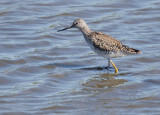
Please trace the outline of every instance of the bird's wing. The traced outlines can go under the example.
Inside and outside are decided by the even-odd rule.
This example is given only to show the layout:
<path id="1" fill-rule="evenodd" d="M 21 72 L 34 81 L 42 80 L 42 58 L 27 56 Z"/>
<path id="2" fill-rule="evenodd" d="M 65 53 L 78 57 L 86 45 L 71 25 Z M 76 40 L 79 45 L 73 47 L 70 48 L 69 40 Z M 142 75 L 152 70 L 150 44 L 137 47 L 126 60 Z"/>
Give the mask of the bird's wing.
<path id="1" fill-rule="evenodd" d="M 122 46 L 121 42 L 120 42 L 111 36 L 108 35 L 100 32 L 94 32 L 91 34 L 92 38 L 91 36 L 93 44 L 96 48 L 97 48 L 101 50 L 108 51 L 119 52 Z"/>
<path id="2" fill-rule="evenodd" d="M 123 53 L 128 55 L 135 54 L 141 54 L 141 51 L 139 50 L 137 50 L 133 48 L 129 48 L 128 46 L 124 45 L 119 41 L 113 37 L 108 35 L 101 32 L 94 32 L 91 34 L 92 38 L 91 36 L 93 44 L 97 49 L 105 51 L 109 51 L 110 53 L 110 51 L 116 53 L 120 53 L 118 52 Z"/>

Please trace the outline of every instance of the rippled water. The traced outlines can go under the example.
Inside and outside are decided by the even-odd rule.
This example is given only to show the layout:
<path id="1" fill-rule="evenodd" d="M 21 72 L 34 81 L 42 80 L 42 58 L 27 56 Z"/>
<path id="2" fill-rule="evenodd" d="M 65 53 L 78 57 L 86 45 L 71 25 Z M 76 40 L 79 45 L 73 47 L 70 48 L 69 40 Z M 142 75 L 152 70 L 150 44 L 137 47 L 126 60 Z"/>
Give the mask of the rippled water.
<path id="1" fill-rule="evenodd" d="M 102 1 L 92 0 L 86 2 L 86 0 L 44 0 L 46 1 L 40 0 L 36 1 L 32 0 L 26 0 L 22 1 L 16 0 L 1 0 L 0 3 L 0 84 L 0 115 L 11 115 L 46 114 L 51 115 L 55 113 L 60 114 L 71 114 L 75 115 L 90 114 L 108 114 L 112 115 L 137 114 L 160 114 L 160 68 L 159 70 L 160 60 L 159 46 L 160 40 L 160 14 L 160 0 L 100 0 Z M 104 69 L 107 65 L 107 60 L 92 52 L 85 42 L 81 33 L 76 29 L 67 30 L 59 33 L 56 31 L 68 26 L 78 17 L 83 18 L 93 30 L 99 31 L 110 34 L 128 46 L 142 50 L 143 54 L 112 59 L 119 69 L 119 74 L 115 75 L 113 67 L 110 69 L 109 73 Z"/>

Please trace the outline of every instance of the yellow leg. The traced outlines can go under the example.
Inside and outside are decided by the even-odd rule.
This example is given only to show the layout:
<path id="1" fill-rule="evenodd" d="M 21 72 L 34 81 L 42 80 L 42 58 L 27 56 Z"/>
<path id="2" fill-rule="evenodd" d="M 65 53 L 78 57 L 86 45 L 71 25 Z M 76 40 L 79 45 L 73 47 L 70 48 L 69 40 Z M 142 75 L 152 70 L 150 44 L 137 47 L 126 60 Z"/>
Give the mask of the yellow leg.
<path id="1" fill-rule="evenodd" d="M 110 61 L 111 63 L 115 69 L 115 73 L 118 73 L 118 69 L 115 65 L 111 59 Z"/>

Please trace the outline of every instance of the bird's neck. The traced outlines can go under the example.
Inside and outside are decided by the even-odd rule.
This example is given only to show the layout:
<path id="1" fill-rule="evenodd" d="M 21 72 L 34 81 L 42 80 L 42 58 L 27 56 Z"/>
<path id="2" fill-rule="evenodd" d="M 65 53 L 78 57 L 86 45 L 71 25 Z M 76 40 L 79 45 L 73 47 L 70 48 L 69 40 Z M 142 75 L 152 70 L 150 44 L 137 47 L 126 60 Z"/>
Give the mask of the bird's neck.
<path id="1" fill-rule="evenodd" d="M 92 31 L 90 29 L 87 24 L 86 27 L 85 25 L 82 29 L 81 27 L 80 30 L 83 34 L 85 36 L 89 35 Z"/>

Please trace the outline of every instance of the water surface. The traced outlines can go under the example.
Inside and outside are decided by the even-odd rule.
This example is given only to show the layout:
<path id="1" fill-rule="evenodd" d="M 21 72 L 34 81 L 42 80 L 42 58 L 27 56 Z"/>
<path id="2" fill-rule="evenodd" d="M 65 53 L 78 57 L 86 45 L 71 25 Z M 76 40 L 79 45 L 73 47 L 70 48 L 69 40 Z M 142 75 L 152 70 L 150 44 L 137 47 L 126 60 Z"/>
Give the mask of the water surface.
<path id="1" fill-rule="evenodd" d="M 160 114 L 160 68 L 160 52 L 159 46 L 160 40 L 160 17 L 159 13 L 160 9 L 160 4 L 159 0 L 152 0 L 148 1 L 144 0 L 103 0 L 99 1 L 93 0 L 87 2 L 86 0 L 69 0 L 38 0 L 40 1 L 28 0 L 21 1 L 15 0 L 1 0 L 0 3 L 0 84 L 0 115 L 28 115 L 32 114 L 40 115 L 67 114 L 78 115 L 87 114 L 109 114 L 113 115 L 126 114 Z M 142 50 L 143 54 L 112 59 L 119 69 L 119 73 L 115 76 L 113 66 L 108 73 L 105 68 L 107 65 L 107 60 L 92 52 L 85 42 L 85 41 L 81 33 L 76 29 L 72 29 L 61 32 L 56 32 L 58 30 L 71 25 L 75 18 L 83 18 L 92 30 L 99 31 L 109 34 L 116 38 L 125 44 L 131 47 Z"/>

